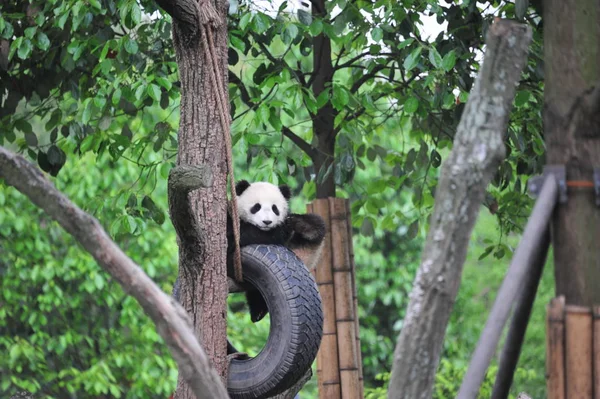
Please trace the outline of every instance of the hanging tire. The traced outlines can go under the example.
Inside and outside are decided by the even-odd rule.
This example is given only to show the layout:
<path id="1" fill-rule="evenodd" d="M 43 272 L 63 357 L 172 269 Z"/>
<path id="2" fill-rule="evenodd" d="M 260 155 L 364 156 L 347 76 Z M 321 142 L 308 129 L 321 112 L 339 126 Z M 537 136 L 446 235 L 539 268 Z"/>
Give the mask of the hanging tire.
<path id="1" fill-rule="evenodd" d="M 268 338 L 264 347 L 256 357 L 232 359 L 229 367 L 228 392 L 232 399 L 264 398 L 276 395 L 293 386 L 310 368 L 315 358 L 321 341 L 323 328 L 323 315 L 320 296 L 312 275 L 294 253 L 285 247 L 272 245 L 250 245 L 242 248 L 241 252 L 243 268 L 243 276 L 246 283 L 259 290 L 267 305 L 270 315 L 270 329 Z"/>

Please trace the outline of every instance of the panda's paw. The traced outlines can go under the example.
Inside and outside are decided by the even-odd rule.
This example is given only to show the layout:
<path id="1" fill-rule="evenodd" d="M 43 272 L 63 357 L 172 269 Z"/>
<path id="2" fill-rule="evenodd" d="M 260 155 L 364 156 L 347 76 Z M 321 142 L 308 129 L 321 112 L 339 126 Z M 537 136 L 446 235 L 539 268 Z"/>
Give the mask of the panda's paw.
<path id="1" fill-rule="evenodd" d="M 257 322 L 264 318 L 268 312 L 268 308 L 266 303 L 259 291 L 255 290 L 251 290 L 246 292 L 246 296 L 249 309 L 250 316 L 253 323 Z"/>
<path id="2" fill-rule="evenodd" d="M 313 214 L 292 214 L 288 219 L 288 225 L 295 234 L 300 236 L 304 240 L 310 243 L 316 244 L 320 244 L 324 238 L 326 229 L 324 221 L 319 215 Z"/>

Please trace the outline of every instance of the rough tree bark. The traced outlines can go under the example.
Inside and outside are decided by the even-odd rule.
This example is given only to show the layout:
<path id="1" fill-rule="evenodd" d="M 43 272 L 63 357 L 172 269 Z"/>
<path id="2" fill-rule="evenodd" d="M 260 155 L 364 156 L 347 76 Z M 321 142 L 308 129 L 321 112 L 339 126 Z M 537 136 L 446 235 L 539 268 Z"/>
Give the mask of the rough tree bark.
<path id="1" fill-rule="evenodd" d="M 471 232 L 477 217 L 486 188 L 496 171 L 505 154 L 504 137 L 517 84 L 526 61 L 532 31 L 527 26 L 510 21 L 499 21 L 494 23 L 488 31 L 486 52 L 483 65 L 475 83 L 458 127 L 453 149 L 448 159 L 444 163 L 436 192 L 434 211 L 420 266 L 416 276 L 405 320 L 395 351 L 388 398 L 430 398 L 448 320 L 460 283 L 460 279 Z"/>
<path id="2" fill-rule="evenodd" d="M 214 180 L 212 187 L 191 192 L 188 197 L 191 209 L 196 218 L 199 235 L 197 240 L 191 241 L 179 236 L 180 252 L 178 280 L 180 284 L 179 300 L 187 312 L 191 315 L 195 332 L 221 378 L 226 382 L 227 370 L 226 345 L 226 302 L 228 286 L 226 272 L 226 215 L 227 203 L 226 188 L 227 170 L 224 134 L 219 118 L 216 93 L 210 74 L 211 63 L 206 59 L 206 51 L 201 34 L 201 27 L 205 26 L 212 31 L 219 69 L 216 73 L 222 86 L 217 89 L 227 93 L 227 30 L 226 19 L 228 4 L 223 0 L 157 0 L 158 4 L 173 17 L 173 41 L 176 52 L 181 86 L 180 126 L 178 136 L 179 149 L 177 165 L 202 165 L 211 169 Z M 180 376 L 175 398 L 194 398 L 191 388 Z M 185 245 L 193 242 L 194 248 Z"/>
<path id="3" fill-rule="evenodd" d="M 316 146 L 317 150 L 314 154 L 313 160 L 317 174 L 327 171 L 334 161 L 336 135 L 334 129 L 335 111 L 330 99 L 323 107 L 319 108 L 313 122 L 313 129 L 316 140 Z M 313 70 L 314 78 L 312 89 L 316 99 L 322 91 L 328 89 L 332 90 L 332 84 L 334 71 L 332 62 L 331 47 L 331 39 L 323 32 L 314 38 L 313 55 Z M 316 195 L 317 198 L 322 198 L 335 197 L 335 191 L 334 172 L 332 168 L 329 173 L 322 182 L 317 182 Z M 312 0 L 313 13 L 318 19 L 326 18 L 327 14 L 326 5 L 326 0 Z"/>
<path id="4" fill-rule="evenodd" d="M 543 117 L 548 163 L 566 165 L 567 180 L 592 180 L 594 166 L 600 166 L 600 76 L 600 0 L 546 0 L 544 4 L 545 100 Z M 594 202 L 593 190 L 570 189 L 568 203 L 559 205 L 553 223 L 553 240 L 555 271 L 556 295 L 564 295 L 567 303 L 585 306 L 600 305 L 600 292 L 597 288 L 600 278 L 600 246 L 597 241 L 600 236 L 600 213 Z"/>
<path id="5" fill-rule="evenodd" d="M 208 357 L 193 334 L 190 318 L 174 300 L 159 289 L 140 267 L 127 257 L 109 237 L 96 219 L 84 212 L 56 189 L 44 176 L 38 168 L 20 156 L 12 153 L 0 146 L 0 176 L 7 184 L 15 187 L 60 224 L 65 230 L 73 236 L 122 287 L 129 294 L 135 297 L 146 313 L 154 322 L 160 335 L 165 341 L 178 365 L 181 378 L 187 380 L 196 398 L 227 398 L 227 392 L 219 376 L 211 366 Z M 197 184 L 207 186 L 208 177 Z"/>

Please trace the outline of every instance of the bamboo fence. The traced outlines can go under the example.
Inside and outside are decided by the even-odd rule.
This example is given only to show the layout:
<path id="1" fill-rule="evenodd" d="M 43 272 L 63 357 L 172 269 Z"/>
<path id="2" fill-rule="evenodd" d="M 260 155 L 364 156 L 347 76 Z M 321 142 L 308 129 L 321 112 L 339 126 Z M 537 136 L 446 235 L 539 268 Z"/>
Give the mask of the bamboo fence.
<path id="1" fill-rule="evenodd" d="M 337 198 L 317 199 L 306 207 L 308 212 L 318 214 L 325 220 L 327 231 L 321 258 L 314 272 L 323 303 L 324 319 L 323 339 L 317 357 L 317 373 L 319 393 L 319 398 L 334 399 L 339 398 L 350 399 L 363 398 L 363 380 L 361 359 L 354 262 L 349 205 L 348 200 Z"/>

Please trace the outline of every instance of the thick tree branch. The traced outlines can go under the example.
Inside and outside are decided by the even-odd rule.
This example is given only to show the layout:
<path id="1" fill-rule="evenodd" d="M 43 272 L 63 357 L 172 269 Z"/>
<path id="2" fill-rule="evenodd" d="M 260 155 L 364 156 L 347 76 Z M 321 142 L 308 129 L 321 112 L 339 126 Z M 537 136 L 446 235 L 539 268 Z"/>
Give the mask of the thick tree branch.
<path id="1" fill-rule="evenodd" d="M 435 197 L 435 207 L 419 270 L 415 279 L 405 320 L 394 354 L 394 361 L 389 388 L 389 398 L 430 399 L 448 319 L 459 288 L 461 275 L 471 232 L 475 223 L 487 187 L 505 154 L 503 137 L 506 130 L 517 84 L 525 65 L 532 34 L 529 26 L 510 21 L 499 20 L 492 25 L 488 32 L 485 59 L 458 127 L 453 149 L 449 157 L 444 163 Z"/>
<path id="2" fill-rule="evenodd" d="M 202 248 L 205 241 L 202 237 L 203 232 L 198 225 L 197 219 L 192 209 L 188 195 L 192 190 L 210 187 L 213 179 L 211 169 L 207 166 L 178 165 L 169 172 L 168 185 L 169 213 L 178 237 L 181 240 L 180 247 L 193 248 Z"/>
<path id="3" fill-rule="evenodd" d="M 288 138 L 302 150 L 313 160 L 317 155 L 317 150 L 313 146 L 297 135 L 287 127 L 283 125 L 282 130 L 282 134 Z"/>
<path id="4" fill-rule="evenodd" d="M 212 367 L 206 354 L 195 337 L 189 317 L 180 305 L 159 289 L 140 267 L 124 254 L 121 250 L 109 237 L 97 220 L 80 209 L 54 187 L 35 166 L 19 155 L 15 154 L 0 146 L 0 176 L 9 185 L 13 186 L 54 219 L 83 246 L 112 277 L 116 279 L 125 291 L 136 298 L 146 313 L 154 322 L 159 333 L 166 343 L 179 367 L 179 372 L 188 382 L 198 398 L 228 398 L 227 392 L 219 376 Z"/>

